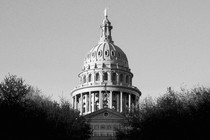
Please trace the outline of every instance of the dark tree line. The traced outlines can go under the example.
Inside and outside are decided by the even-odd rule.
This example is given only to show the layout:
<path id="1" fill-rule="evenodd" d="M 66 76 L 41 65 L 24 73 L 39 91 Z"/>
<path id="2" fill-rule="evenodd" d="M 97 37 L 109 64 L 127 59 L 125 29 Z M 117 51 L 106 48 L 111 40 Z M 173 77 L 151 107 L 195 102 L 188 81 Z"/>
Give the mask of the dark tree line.
<path id="1" fill-rule="evenodd" d="M 154 101 L 152 98 L 147 98 L 141 103 L 139 108 L 134 109 L 132 112 L 124 114 L 126 119 L 122 124 L 122 128 L 118 130 L 117 135 L 117 139 L 122 140 L 150 140 L 154 139 L 159 140 L 189 140 L 208 139 L 209 135 L 210 125 L 210 88 L 199 87 L 194 89 L 190 91 L 186 90 L 182 90 L 182 91 L 178 93 L 170 90 L 165 94 Z"/>
<path id="2" fill-rule="evenodd" d="M 0 84 L 0 140 L 40 140 L 44 139 L 57 140 L 84 140 L 90 138 L 91 130 L 89 125 L 82 116 L 79 116 L 79 112 L 73 109 L 68 101 L 62 100 L 59 104 L 41 95 L 39 90 L 37 90 L 26 84 L 25 84 L 23 79 L 13 75 L 8 75 Z"/>
<path id="3" fill-rule="evenodd" d="M 40 140 L 44 139 L 59 140 L 84 140 L 89 138 L 91 133 L 90 127 L 83 117 L 79 115 L 79 112 L 73 109 L 68 101 L 63 100 L 59 103 L 50 100 L 50 99 L 40 95 L 40 91 L 26 84 L 23 79 L 13 75 L 8 75 L 0 84 L 0 140 Z M 149 140 L 153 139 L 164 140 L 182 140 L 205 139 L 209 137 L 210 123 L 210 88 L 199 87 L 190 91 L 184 90 L 180 93 L 169 90 L 166 94 L 154 100 L 151 98 L 147 98 L 141 103 L 139 108 L 134 109 L 130 112 L 124 112 L 125 118 L 126 118 L 122 124 L 122 128 L 117 131 L 117 139 L 122 140 Z"/>

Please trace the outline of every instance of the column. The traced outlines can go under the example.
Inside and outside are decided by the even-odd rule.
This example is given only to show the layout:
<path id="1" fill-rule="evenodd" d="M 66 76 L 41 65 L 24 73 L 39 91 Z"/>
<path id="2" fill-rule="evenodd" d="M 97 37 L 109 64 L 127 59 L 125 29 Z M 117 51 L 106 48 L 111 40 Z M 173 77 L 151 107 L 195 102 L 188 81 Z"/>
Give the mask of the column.
<path id="1" fill-rule="evenodd" d="M 117 96 L 117 109 L 116 109 L 119 113 L 120 111 L 120 101 L 119 94 L 121 93 L 118 92 L 116 96 Z"/>
<path id="2" fill-rule="evenodd" d="M 74 98 L 74 109 L 77 109 L 77 95 L 75 95 Z"/>
<path id="3" fill-rule="evenodd" d="M 137 96 L 135 94 L 134 99 L 134 107 L 137 107 L 137 102 L 136 99 L 137 101 Z"/>
<path id="4" fill-rule="evenodd" d="M 110 104 L 109 103 L 110 107 L 108 108 L 112 109 L 112 91 L 110 91 L 109 95 L 110 93 L 110 100 L 109 98 Z"/>
<path id="5" fill-rule="evenodd" d="M 137 105 L 139 105 L 139 100 L 140 100 L 139 96 L 137 96 Z"/>
<path id="6" fill-rule="evenodd" d="M 81 92 L 80 97 L 81 102 L 80 100 L 81 106 L 80 107 L 81 115 L 83 115 L 83 97 Z"/>
<path id="7" fill-rule="evenodd" d="M 73 95 L 71 102 L 73 106 L 73 109 L 75 109 L 75 97 Z"/>
<path id="8" fill-rule="evenodd" d="M 87 92 L 85 95 L 85 115 L 88 111 L 88 103 Z"/>
<path id="9" fill-rule="evenodd" d="M 108 74 L 108 82 L 111 83 L 111 72 L 107 72 Z"/>
<path id="10" fill-rule="evenodd" d="M 129 93 L 128 106 L 130 112 L 131 104 L 131 94 Z"/>
<path id="11" fill-rule="evenodd" d="M 92 112 L 96 111 L 95 110 L 95 93 L 92 93 Z"/>
<path id="12" fill-rule="evenodd" d="M 102 92 L 100 90 L 99 92 L 99 109 L 102 109 L 103 107 Z"/>
<path id="13" fill-rule="evenodd" d="M 88 103 L 89 107 L 89 111 L 88 109 L 89 113 L 91 113 L 91 92 L 89 92 L 89 105 Z"/>
<path id="14" fill-rule="evenodd" d="M 103 73 L 101 72 L 99 72 L 100 79 L 100 83 L 103 82 Z"/>
<path id="15" fill-rule="evenodd" d="M 120 95 L 120 112 L 122 112 L 122 95 L 123 95 L 121 90 Z"/>
<path id="16" fill-rule="evenodd" d="M 136 107 L 139 107 L 139 98 L 140 97 L 136 96 Z"/>

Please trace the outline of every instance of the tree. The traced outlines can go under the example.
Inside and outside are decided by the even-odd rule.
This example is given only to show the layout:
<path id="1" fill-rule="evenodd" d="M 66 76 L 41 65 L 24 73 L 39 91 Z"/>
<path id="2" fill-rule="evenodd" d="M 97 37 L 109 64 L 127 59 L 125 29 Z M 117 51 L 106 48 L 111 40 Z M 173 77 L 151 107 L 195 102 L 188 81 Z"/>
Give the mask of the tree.
<path id="1" fill-rule="evenodd" d="M 21 78 L 16 78 L 18 77 L 14 75 L 10 75 L 10 73 L 8 77 L 7 75 L 2 83 L 1 81 L 0 88 L 0 100 L 7 103 L 11 104 L 13 103 L 17 103 L 23 101 L 26 95 L 30 92 L 31 88 L 32 87 L 24 83 L 24 80 Z"/>
<path id="2" fill-rule="evenodd" d="M 126 119 L 122 125 L 122 129 L 118 130 L 117 139 L 125 138 L 128 140 L 136 139 L 143 140 L 157 139 L 166 140 L 170 139 L 171 140 L 181 139 L 182 140 L 205 139 L 208 135 L 208 131 L 210 128 L 210 89 L 208 88 L 199 87 L 190 91 L 184 90 L 181 92 L 177 92 L 171 91 L 160 97 L 156 101 L 148 100 L 141 104 L 140 108 L 133 111 L 125 115 Z"/>
<path id="3" fill-rule="evenodd" d="M 79 140 L 84 140 L 89 138 L 91 134 L 90 126 L 82 116 L 80 116 L 78 111 L 73 109 L 70 103 L 63 99 L 60 104 L 55 101 L 51 101 L 50 98 L 41 95 L 41 91 L 30 86 L 24 83 L 23 79 L 13 75 L 9 75 L 9 76 L 5 78 L 3 82 L 1 82 L 0 87 L 0 134 L 2 140 L 38 140 L 46 139 L 55 140 L 72 140 L 70 139 Z"/>

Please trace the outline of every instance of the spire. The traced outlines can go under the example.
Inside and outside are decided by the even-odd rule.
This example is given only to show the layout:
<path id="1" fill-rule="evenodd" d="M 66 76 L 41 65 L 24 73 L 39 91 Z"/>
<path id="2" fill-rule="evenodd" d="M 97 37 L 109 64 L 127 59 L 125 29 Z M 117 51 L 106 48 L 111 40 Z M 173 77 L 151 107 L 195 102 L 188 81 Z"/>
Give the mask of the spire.
<path id="1" fill-rule="evenodd" d="M 112 28 L 111 23 L 108 19 L 107 8 L 105 8 L 104 13 L 104 19 L 102 25 L 100 27 L 102 32 L 101 33 L 100 42 L 102 42 L 106 40 L 106 41 L 113 42 L 112 39 L 111 35 L 111 31 L 113 27 Z"/>
<path id="2" fill-rule="evenodd" d="M 108 16 L 107 13 L 107 8 L 105 8 L 104 12 L 104 16 L 107 17 Z"/>

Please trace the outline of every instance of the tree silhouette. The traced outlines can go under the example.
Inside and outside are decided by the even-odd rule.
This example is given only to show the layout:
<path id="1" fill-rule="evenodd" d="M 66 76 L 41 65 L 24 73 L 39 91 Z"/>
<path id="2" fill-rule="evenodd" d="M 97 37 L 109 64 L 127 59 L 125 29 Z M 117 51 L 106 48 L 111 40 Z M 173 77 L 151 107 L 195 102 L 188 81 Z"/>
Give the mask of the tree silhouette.
<path id="1" fill-rule="evenodd" d="M 148 140 L 153 139 L 168 140 L 168 139 L 172 140 L 179 139 L 184 140 L 203 139 L 208 137 L 208 131 L 210 128 L 210 89 L 202 87 L 198 87 L 190 91 L 184 90 L 180 93 L 175 92 L 171 91 L 160 97 L 156 101 L 148 100 L 141 103 L 140 108 L 133 111 L 125 115 L 126 119 L 122 125 L 122 129 L 119 129 L 117 135 L 117 139 L 125 139 L 130 140 L 135 139 Z"/>
<path id="2" fill-rule="evenodd" d="M 44 139 L 57 140 L 72 140 L 70 139 L 79 140 L 84 140 L 89 138 L 91 134 L 90 126 L 82 116 L 80 116 L 78 111 L 73 109 L 68 101 L 62 100 L 60 104 L 54 101 L 52 101 L 48 98 L 41 95 L 40 90 L 32 88 L 32 87 L 24 83 L 23 79 L 13 75 L 9 75 L 9 76 L 5 78 L 3 82 L 1 82 L 0 87 L 0 132 L 1 140 L 40 140 Z"/>

